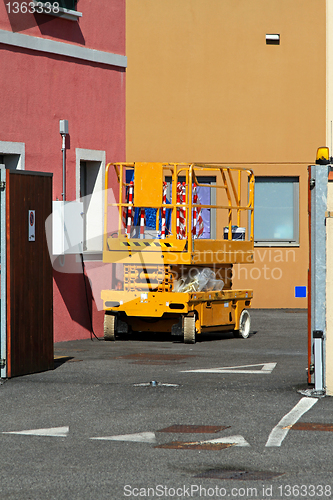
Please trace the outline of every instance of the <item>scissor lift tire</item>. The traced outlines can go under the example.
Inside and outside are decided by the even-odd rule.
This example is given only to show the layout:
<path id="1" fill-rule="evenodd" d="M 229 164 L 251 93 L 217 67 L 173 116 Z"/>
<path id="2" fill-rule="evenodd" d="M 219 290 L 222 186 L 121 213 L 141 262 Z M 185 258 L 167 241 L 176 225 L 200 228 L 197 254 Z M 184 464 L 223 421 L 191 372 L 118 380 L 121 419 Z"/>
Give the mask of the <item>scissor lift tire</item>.
<path id="1" fill-rule="evenodd" d="M 116 325 L 116 319 L 114 315 L 105 313 L 104 320 L 104 340 L 109 341 L 115 341 Z"/>
<path id="2" fill-rule="evenodd" d="M 193 316 L 185 316 L 184 319 L 184 343 L 189 344 L 194 344 L 195 342 L 195 317 Z"/>
<path id="3" fill-rule="evenodd" d="M 234 335 L 235 337 L 244 338 L 244 339 L 248 338 L 250 334 L 251 320 L 249 312 L 247 309 L 243 309 L 240 315 L 239 324 L 239 330 L 234 330 Z"/>

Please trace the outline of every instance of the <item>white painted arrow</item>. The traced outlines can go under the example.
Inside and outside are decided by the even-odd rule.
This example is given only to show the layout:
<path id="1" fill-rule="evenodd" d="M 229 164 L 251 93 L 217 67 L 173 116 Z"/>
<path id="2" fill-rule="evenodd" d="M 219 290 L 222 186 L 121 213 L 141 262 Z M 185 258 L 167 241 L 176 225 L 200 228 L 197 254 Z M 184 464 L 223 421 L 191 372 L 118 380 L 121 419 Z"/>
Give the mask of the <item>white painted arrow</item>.
<path id="1" fill-rule="evenodd" d="M 69 432 L 69 427 L 67 426 L 65 427 L 48 428 L 36 429 L 19 431 L 3 432 L 1 433 L 6 434 L 28 435 L 42 436 L 57 437 L 67 437 L 67 436 Z"/>
<path id="2" fill-rule="evenodd" d="M 143 433 L 138 433 L 122 435 L 111 436 L 101 437 L 93 437 L 89 439 L 98 440 L 122 441 L 141 442 L 154 443 L 156 442 L 156 438 L 155 433 L 151 432 L 141 432 Z"/>
<path id="3" fill-rule="evenodd" d="M 201 441 L 201 443 L 218 443 L 233 444 L 236 446 L 250 446 L 249 443 L 245 440 L 243 436 L 239 435 L 235 435 L 233 436 L 223 437 L 206 441 Z"/>
<path id="4" fill-rule="evenodd" d="M 204 373 L 227 373 L 250 374 L 270 374 L 275 367 L 277 363 L 263 363 L 259 364 L 247 365 L 229 367 L 215 368 L 209 369 L 205 369 L 187 370 L 181 372 L 185 373 L 187 372 Z M 260 369 L 251 370 L 247 368 L 253 367 L 263 367 Z"/>

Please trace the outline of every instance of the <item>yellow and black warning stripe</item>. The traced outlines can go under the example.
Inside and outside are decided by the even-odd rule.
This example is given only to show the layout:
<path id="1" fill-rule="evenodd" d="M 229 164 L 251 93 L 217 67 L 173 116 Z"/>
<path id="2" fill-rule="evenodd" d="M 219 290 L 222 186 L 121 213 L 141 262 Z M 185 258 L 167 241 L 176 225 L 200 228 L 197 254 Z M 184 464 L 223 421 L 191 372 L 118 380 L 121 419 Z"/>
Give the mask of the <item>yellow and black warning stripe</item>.
<path id="1" fill-rule="evenodd" d="M 173 247 L 172 243 L 160 241 L 159 242 L 137 241 L 124 241 L 120 243 L 122 246 L 129 247 L 154 247 L 165 248 L 169 248 Z"/>

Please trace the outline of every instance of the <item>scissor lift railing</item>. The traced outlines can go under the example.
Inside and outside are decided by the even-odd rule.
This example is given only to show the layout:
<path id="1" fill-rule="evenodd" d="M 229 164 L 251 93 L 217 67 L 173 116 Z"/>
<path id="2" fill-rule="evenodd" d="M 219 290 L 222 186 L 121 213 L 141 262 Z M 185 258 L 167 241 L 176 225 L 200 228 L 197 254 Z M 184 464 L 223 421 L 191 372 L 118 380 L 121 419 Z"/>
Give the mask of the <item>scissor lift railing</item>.
<path id="1" fill-rule="evenodd" d="M 177 331 L 181 319 L 181 328 L 188 341 L 193 341 L 195 332 L 228 328 L 239 330 L 242 310 L 250 307 L 252 290 L 232 290 L 231 273 L 233 264 L 253 262 L 253 244 L 254 176 L 251 170 L 215 164 L 155 163 L 117 163 L 107 165 L 105 187 L 108 194 L 109 175 L 112 168 L 116 172 L 119 190 L 113 196 L 119 200 L 110 202 L 110 196 L 105 196 L 104 241 L 103 261 L 123 265 L 123 282 L 113 279 L 113 285 L 102 293 L 106 315 L 105 337 L 114 338 L 116 333 L 128 329 Z M 222 291 L 207 290 L 194 293 L 177 293 L 174 288 L 176 278 L 194 268 L 199 269 L 205 267 L 213 269 L 219 276 L 223 275 L 225 285 Z M 209 232 L 199 234 L 193 229 L 203 211 L 210 221 Z M 193 190 L 209 190 L 210 203 L 200 203 L 193 196 Z M 143 214 L 150 213 L 150 226 L 142 228 Z M 151 318 L 163 319 L 162 324 L 151 326 Z M 241 239 L 235 239 L 235 231 L 242 227 Z M 163 226 L 167 211 L 169 220 L 167 231 Z M 135 227 L 132 221 L 135 217 L 140 221 Z M 184 220 L 180 231 L 180 219 Z M 190 334 L 185 335 L 186 330 L 191 330 Z M 114 221 L 110 229 L 110 219 Z"/>

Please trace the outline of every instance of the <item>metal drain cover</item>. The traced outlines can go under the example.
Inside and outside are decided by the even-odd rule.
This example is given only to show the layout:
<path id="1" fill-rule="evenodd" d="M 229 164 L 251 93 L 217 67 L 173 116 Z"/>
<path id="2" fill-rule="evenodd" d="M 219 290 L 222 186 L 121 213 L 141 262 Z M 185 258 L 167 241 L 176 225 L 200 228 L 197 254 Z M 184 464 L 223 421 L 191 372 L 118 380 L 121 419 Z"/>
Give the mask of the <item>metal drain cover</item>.
<path id="1" fill-rule="evenodd" d="M 333 424 L 317 423 L 310 423 L 296 422 L 291 428 L 291 430 L 315 431 L 329 431 L 333 432 Z"/>
<path id="2" fill-rule="evenodd" d="M 282 475 L 285 473 L 278 473 L 266 471 L 256 471 L 234 470 L 216 469 L 212 469 L 199 474 L 194 477 L 199 478 L 210 478 L 214 479 L 235 480 L 268 480 Z"/>
<path id="3" fill-rule="evenodd" d="M 157 432 L 174 433 L 216 433 L 226 429 L 230 427 L 231 426 L 221 426 L 189 425 L 172 425 L 172 426 L 158 430 Z"/>
<path id="4" fill-rule="evenodd" d="M 185 355 L 175 354 L 164 354 L 142 353 L 133 354 L 120 356 L 115 359 L 126 359 L 136 364 L 157 365 L 180 364 L 185 363 L 187 358 L 195 357 L 195 355 L 183 354 Z"/>
<path id="5" fill-rule="evenodd" d="M 180 385 L 181 384 L 177 384 L 163 383 L 155 381 L 150 381 L 152 382 L 145 383 L 141 383 L 133 384 L 135 388 L 136 387 L 179 387 Z"/>
<path id="6" fill-rule="evenodd" d="M 199 450 L 219 450 L 231 447 L 234 444 L 228 443 L 219 443 L 197 442 L 189 442 L 173 441 L 173 442 L 162 444 L 154 447 L 154 448 L 173 449 Z M 201 477 L 200 475 L 195 477 Z"/>

